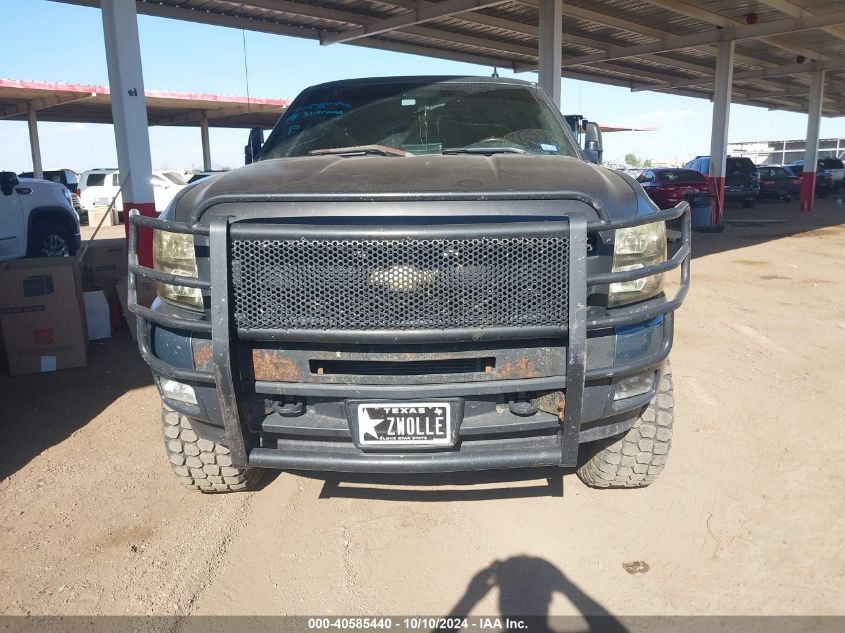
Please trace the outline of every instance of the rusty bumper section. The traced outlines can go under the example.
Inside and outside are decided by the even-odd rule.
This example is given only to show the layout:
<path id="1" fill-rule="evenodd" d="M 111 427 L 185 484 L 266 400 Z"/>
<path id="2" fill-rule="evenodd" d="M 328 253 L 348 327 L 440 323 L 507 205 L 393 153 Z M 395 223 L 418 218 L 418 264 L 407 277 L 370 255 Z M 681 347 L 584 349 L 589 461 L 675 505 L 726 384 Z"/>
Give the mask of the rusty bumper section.
<path id="1" fill-rule="evenodd" d="M 337 384 L 368 384 L 372 385 L 440 383 L 452 381 L 479 381 L 525 379 L 559 375 L 565 372 L 566 354 L 565 346 L 539 346 L 523 341 L 524 348 L 497 348 L 483 345 L 467 346 L 453 346 L 443 351 L 392 351 L 388 348 L 383 351 L 371 351 L 345 350 L 341 352 L 329 349 L 296 349 L 289 346 L 255 344 L 249 353 L 249 363 L 245 368 L 247 376 L 256 381 L 291 383 Z"/>

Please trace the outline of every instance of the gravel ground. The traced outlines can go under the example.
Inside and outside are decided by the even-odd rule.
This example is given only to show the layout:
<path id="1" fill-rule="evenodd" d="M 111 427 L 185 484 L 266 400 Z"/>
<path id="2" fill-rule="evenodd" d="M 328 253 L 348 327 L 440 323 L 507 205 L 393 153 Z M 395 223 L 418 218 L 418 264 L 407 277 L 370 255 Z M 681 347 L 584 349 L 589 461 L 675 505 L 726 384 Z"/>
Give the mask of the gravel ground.
<path id="1" fill-rule="evenodd" d="M 0 614 L 446 614 L 451 612 L 565 614 L 606 610 L 616 614 L 845 614 L 845 469 L 838 467 L 845 341 L 845 210 L 829 199 L 814 217 L 798 217 L 789 205 L 771 204 L 733 214 L 761 218 L 789 217 L 788 226 L 730 228 L 721 235 L 696 235 L 692 291 L 679 315 L 673 362 L 677 416 L 674 444 L 667 468 L 658 482 L 644 490 L 598 491 L 585 488 L 572 473 L 539 471 L 403 481 L 368 478 L 353 480 L 280 473 L 254 493 L 212 496 L 183 491 L 170 474 L 161 440 L 157 393 L 126 331 L 92 347 L 88 368 L 30 377 L 0 376 Z"/>

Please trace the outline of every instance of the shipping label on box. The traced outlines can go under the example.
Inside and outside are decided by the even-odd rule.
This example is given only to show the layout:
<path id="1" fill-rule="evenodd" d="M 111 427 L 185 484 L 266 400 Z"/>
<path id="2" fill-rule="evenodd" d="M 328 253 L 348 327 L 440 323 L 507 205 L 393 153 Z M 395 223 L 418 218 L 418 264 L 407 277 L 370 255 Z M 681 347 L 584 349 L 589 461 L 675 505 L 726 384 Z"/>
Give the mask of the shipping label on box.
<path id="1" fill-rule="evenodd" d="M 46 296 L 54 293 L 53 275 L 36 275 L 23 280 L 23 291 L 25 297 L 40 296 Z"/>

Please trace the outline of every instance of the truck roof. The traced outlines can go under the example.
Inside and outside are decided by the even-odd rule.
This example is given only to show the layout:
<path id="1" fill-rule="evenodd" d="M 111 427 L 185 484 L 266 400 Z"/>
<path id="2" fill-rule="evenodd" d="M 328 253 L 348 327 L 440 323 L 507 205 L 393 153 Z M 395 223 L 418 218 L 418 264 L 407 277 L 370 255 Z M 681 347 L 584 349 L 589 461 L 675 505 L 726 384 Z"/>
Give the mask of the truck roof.
<path id="1" fill-rule="evenodd" d="M 434 75 L 430 76 L 401 76 L 360 78 L 339 80 L 315 85 L 309 89 L 348 86 L 354 86 L 380 84 L 418 83 L 422 84 L 431 83 L 484 83 L 506 85 L 536 86 L 533 82 L 507 77 L 472 76 L 450 75 Z"/>

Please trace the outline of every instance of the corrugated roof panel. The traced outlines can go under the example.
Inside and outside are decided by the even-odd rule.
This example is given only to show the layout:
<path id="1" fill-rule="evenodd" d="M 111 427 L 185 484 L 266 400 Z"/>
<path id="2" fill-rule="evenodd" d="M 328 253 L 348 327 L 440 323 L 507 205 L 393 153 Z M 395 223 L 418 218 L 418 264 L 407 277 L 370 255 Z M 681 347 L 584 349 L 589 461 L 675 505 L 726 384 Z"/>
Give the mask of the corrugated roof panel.
<path id="1" fill-rule="evenodd" d="M 765 2 L 755 1 L 737 2 L 733 0 L 702 0 L 693 3 L 700 8 L 740 22 L 745 22 L 745 17 L 752 13 L 756 14 L 758 21 L 762 22 L 786 17 L 783 13 L 765 4 Z"/>
<path id="2" fill-rule="evenodd" d="M 598 14 L 597 20 L 601 21 L 601 16 L 607 16 L 615 21 L 628 22 L 633 33 L 645 29 L 656 29 L 669 34 L 682 35 L 687 33 L 681 30 L 666 28 L 665 21 L 667 13 L 664 9 L 645 2 L 635 1 L 626 1 L 568 0 L 567 3 Z M 566 17 L 566 4 L 563 11 Z"/>
<path id="3" fill-rule="evenodd" d="M 462 19 L 462 15 L 455 15 L 426 24 L 426 26 L 436 26 L 447 31 L 460 32 L 479 37 L 485 37 L 490 38 L 492 42 L 503 41 L 536 48 L 537 44 L 537 37 L 535 36 L 484 24 L 480 24 Z"/>
<path id="4" fill-rule="evenodd" d="M 485 48 L 457 42 L 444 42 L 431 38 L 400 31 L 393 31 L 378 38 L 383 41 L 409 44 L 447 52 L 452 51 L 475 55 L 491 56 L 495 57 L 500 56 L 504 59 L 512 59 L 524 63 L 531 63 L 535 61 L 531 56 L 514 53 L 504 54 L 493 48 Z"/>
<path id="5" fill-rule="evenodd" d="M 804 13 L 818 15 L 843 10 L 842 0 L 790 0 L 793 9 L 779 10 L 759 0 L 680 0 L 667 9 L 657 0 L 567 0 L 564 6 L 563 51 L 570 58 L 593 54 L 612 47 L 630 47 L 687 34 L 714 32 L 718 25 L 746 23 L 746 16 L 753 12 L 759 24 Z M 526 2 L 510 1 L 474 12 L 448 16 L 352 42 L 356 44 L 456 59 L 523 67 L 536 65 L 538 7 Z M 265 0 L 157 0 L 138 4 L 141 13 L 282 33 L 286 30 L 309 37 L 319 37 L 321 31 L 339 32 L 365 22 L 409 13 L 419 6 L 416 0 L 289 0 L 281 11 Z M 697 47 L 575 67 L 577 73 L 618 84 L 653 84 L 655 76 L 672 79 L 699 78 L 712 72 L 715 62 L 713 44 Z M 845 40 L 825 30 L 820 29 L 736 42 L 736 73 L 763 67 L 793 64 L 800 52 L 835 60 L 845 59 Z M 797 94 L 806 83 L 807 77 L 774 77 L 761 81 L 744 80 L 737 83 L 745 100 L 800 110 L 794 101 L 778 99 L 770 93 L 778 86 Z M 710 87 L 678 87 L 677 93 L 709 95 Z M 845 114 L 845 96 L 825 105 Z M 829 71 L 828 82 L 845 82 L 845 72 Z M 297 4 L 302 5 L 305 15 L 295 13 Z M 91 0 L 77 0 L 82 5 Z M 510 30 L 507 21 L 515 24 Z"/>
<path id="6" fill-rule="evenodd" d="M 623 45 L 628 44 L 633 45 L 647 43 L 655 41 L 654 37 L 636 32 L 632 30 L 628 31 L 624 31 L 610 26 L 602 25 L 589 20 L 571 16 L 564 19 L 564 32 L 578 34 L 585 36 L 591 36 L 604 41 L 609 45 Z"/>

